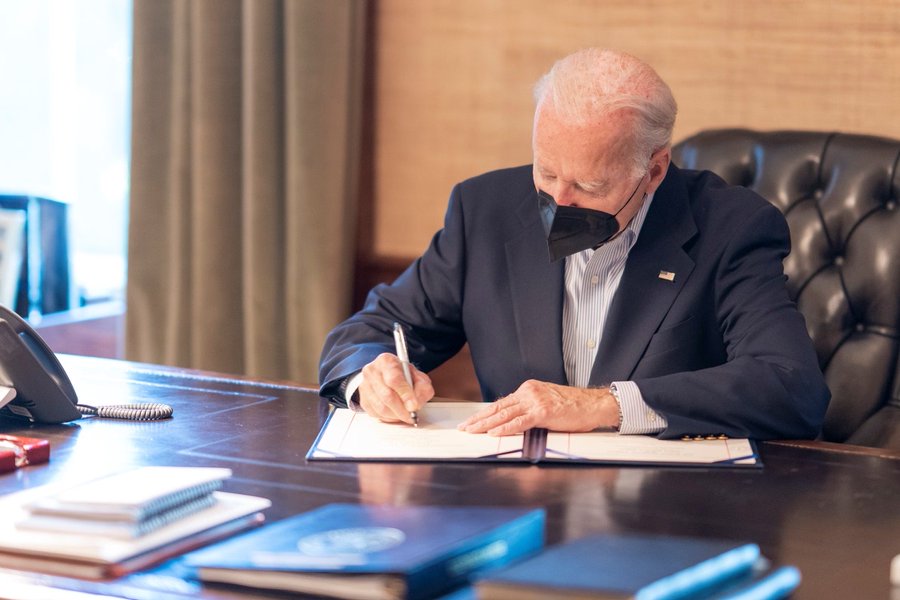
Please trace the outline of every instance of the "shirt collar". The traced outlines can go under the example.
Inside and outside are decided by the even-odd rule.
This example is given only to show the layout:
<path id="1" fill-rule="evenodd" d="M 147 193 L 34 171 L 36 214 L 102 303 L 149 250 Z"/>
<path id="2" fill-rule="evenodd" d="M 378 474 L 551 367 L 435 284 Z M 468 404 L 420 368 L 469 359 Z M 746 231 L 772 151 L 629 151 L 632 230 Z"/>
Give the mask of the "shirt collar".
<path id="1" fill-rule="evenodd" d="M 629 251 L 636 241 L 641 230 L 650 206 L 655 194 L 649 194 L 638 211 L 628 224 L 622 233 L 622 237 L 626 238 L 627 248 Z"/>

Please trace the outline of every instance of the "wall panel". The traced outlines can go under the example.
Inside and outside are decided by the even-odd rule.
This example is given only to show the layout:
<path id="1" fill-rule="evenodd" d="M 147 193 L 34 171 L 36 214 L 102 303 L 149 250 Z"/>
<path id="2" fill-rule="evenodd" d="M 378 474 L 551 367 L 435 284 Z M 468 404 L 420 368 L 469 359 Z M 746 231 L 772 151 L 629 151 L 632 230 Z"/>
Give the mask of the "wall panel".
<path id="1" fill-rule="evenodd" d="M 675 140 L 707 127 L 732 126 L 842 130 L 900 137 L 896 106 L 900 91 L 900 1 L 690 0 L 675 3 L 662 0 L 374 0 L 372 16 L 374 63 L 371 196 L 372 242 L 369 258 L 414 256 L 421 252 L 440 225 L 452 183 L 489 169 L 529 162 L 533 82 L 559 57 L 586 45 L 607 46 L 629 51 L 652 63 L 671 85 L 680 106 Z"/>

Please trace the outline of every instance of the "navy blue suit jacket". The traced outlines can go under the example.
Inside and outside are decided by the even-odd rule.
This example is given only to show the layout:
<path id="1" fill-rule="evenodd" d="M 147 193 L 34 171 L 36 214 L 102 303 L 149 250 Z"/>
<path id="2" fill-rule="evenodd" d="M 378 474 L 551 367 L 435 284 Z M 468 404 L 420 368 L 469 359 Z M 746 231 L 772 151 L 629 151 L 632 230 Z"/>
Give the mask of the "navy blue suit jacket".
<path id="1" fill-rule="evenodd" d="M 829 396 L 802 317 L 786 291 L 782 261 L 789 251 L 789 230 L 779 210 L 746 188 L 732 187 L 710 172 L 682 171 L 673 165 L 658 188 L 615 295 L 590 379 L 591 387 L 627 380 L 635 380 L 646 402 L 669 420 L 662 437 L 717 433 L 761 439 L 814 437 L 819 433 Z M 484 399 L 489 401 L 513 392 L 528 378 L 566 385 L 562 351 L 563 260 L 551 264 L 529 165 L 483 174 L 453 188 L 443 229 L 435 235 L 428 250 L 391 285 L 380 285 L 370 292 L 364 309 L 334 329 L 325 343 L 320 368 L 321 394 L 335 399 L 338 383 L 384 352 L 393 352 L 392 322 L 407 324 L 410 360 L 426 373 L 453 355 L 468 341 Z M 673 273 L 675 278 L 660 277 L 661 272 Z"/>

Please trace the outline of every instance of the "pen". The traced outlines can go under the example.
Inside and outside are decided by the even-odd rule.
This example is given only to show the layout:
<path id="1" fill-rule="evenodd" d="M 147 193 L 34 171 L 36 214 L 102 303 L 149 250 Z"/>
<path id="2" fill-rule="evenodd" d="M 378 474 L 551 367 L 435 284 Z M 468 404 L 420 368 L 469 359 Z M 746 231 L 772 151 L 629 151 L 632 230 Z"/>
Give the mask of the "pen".
<path id="1" fill-rule="evenodd" d="M 411 389 L 413 389 L 413 382 L 409 366 L 409 361 L 407 345 L 402 325 L 396 321 L 393 326 L 393 331 L 396 350 L 396 353 L 401 362 L 404 376 Z M 417 411 L 410 411 L 410 416 L 416 428 L 418 425 L 418 418 Z"/>

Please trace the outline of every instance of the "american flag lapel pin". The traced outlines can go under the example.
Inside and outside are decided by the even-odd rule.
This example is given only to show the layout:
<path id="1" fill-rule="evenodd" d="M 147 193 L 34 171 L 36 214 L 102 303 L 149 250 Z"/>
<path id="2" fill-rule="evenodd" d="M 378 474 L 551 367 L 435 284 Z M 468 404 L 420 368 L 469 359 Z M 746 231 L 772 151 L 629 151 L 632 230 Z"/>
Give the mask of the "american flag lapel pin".
<path id="1" fill-rule="evenodd" d="M 675 273 L 669 271 L 661 270 L 658 276 L 659 278 L 671 282 L 673 282 L 675 278 Z"/>

